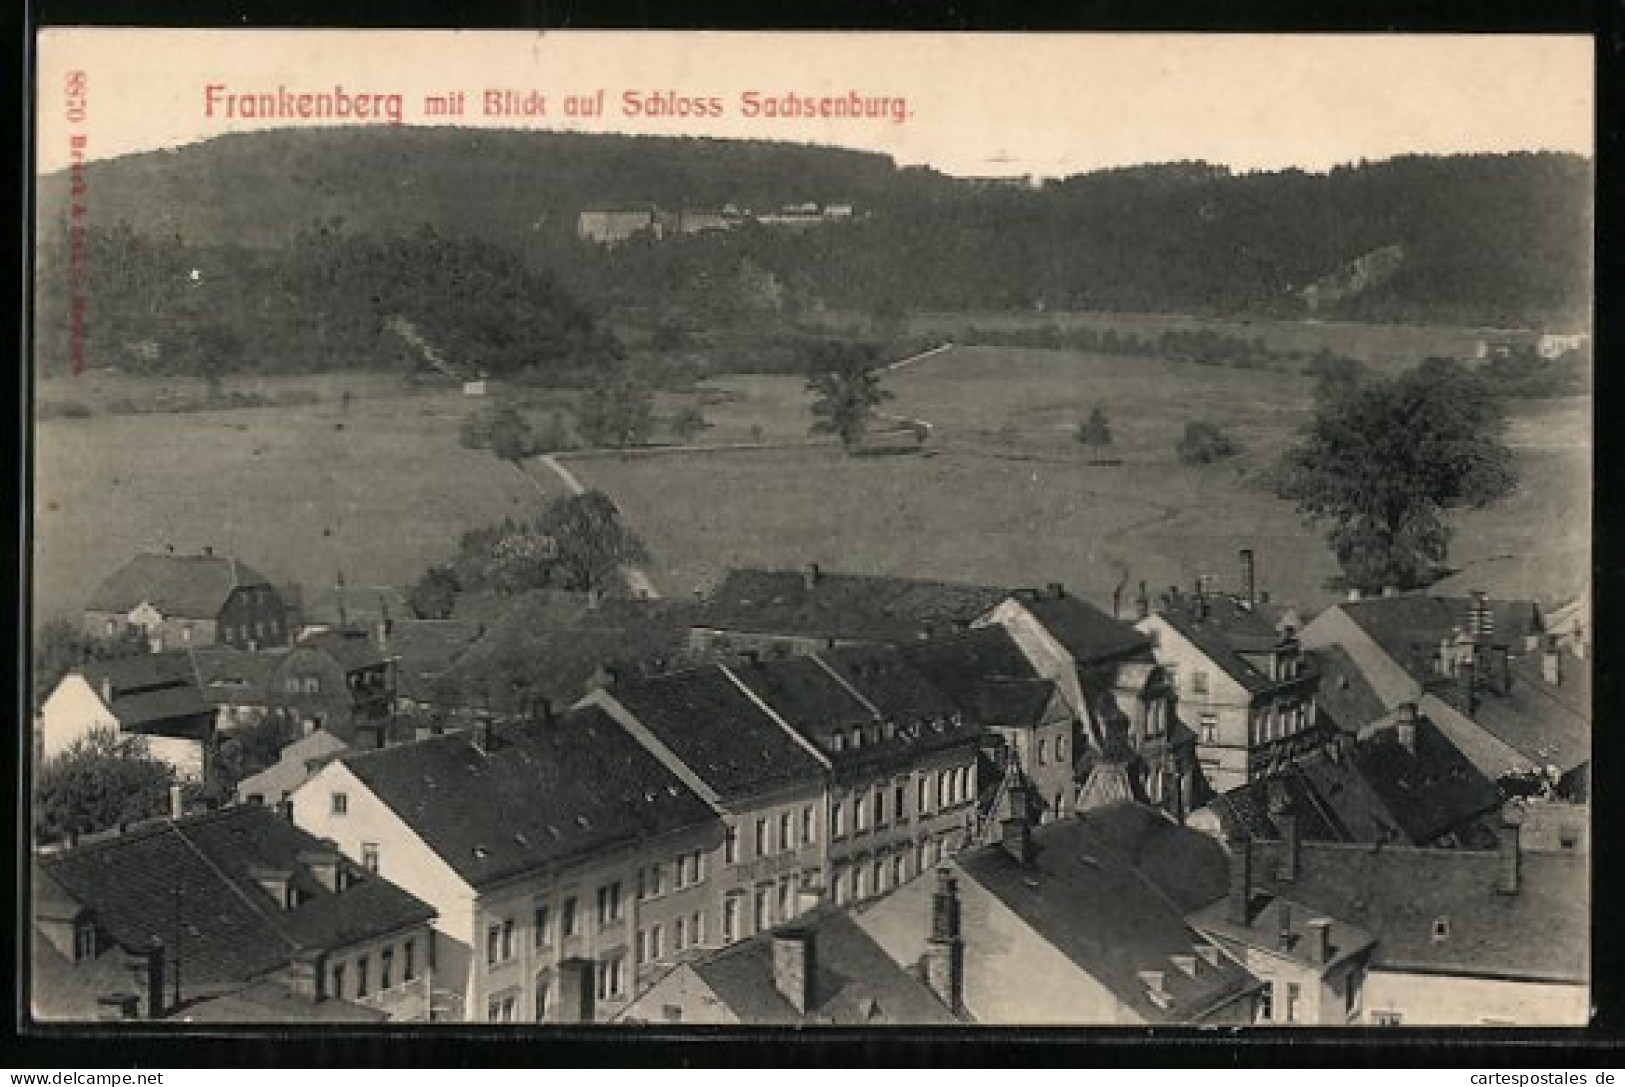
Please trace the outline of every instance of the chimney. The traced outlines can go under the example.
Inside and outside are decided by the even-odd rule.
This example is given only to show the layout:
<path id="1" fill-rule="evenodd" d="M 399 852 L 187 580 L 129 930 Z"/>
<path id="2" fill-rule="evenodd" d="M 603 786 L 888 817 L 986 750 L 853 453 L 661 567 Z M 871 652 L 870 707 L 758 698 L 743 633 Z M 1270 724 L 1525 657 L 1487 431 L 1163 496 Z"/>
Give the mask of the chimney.
<path id="1" fill-rule="evenodd" d="M 1048 588 L 1050 597 L 1054 599 L 1061 599 L 1065 597 L 1065 588 L 1063 583 L 1059 582 L 1050 582 Z"/>
<path id="2" fill-rule="evenodd" d="M 1399 705 L 1396 727 L 1396 736 L 1399 743 L 1410 755 L 1414 756 L 1416 752 L 1417 706 L 1414 702 L 1404 702 Z"/>
<path id="3" fill-rule="evenodd" d="M 1560 686 L 1562 681 L 1562 663 L 1561 654 L 1556 637 L 1548 637 L 1542 652 L 1542 678 L 1545 683 L 1551 686 Z"/>
<path id="4" fill-rule="evenodd" d="M 470 734 L 472 744 L 479 753 L 488 755 L 492 749 L 494 737 L 494 720 L 489 714 L 483 714 L 475 718 Z"/>
<path id="5" fill-rule="evenodd" d="M 1255 603 L 1256 595 L 1254 551 L 1248 547 L 1239 551 L 1241 575 L 1241 583 L 1240 590 L 1243 601 L 1249 606 Z"/>
<path id="6" fill-rule="evenodd" d="M 147 1019 L 161 1019 L 166 1011 L 165 996 L 166 949 L 164 944 L 156 935 L 150 939 L 145 953 L 146 961 L 147 994 L 146 1007 Z"/>
<path id="7" fill-rule="evenodd" d="M 1331 960 L 1331 932 L 1332 920 L 1324 917 L 1316 917 L 1307 922 L 1310 961 L 1318 965 L 1324 965 Z"/>
<path id="8" fill-rule="evenodd" d="M 1001 841 L 1006 852 L 1021 865 L 1031 864 L 1036 855 L 1035 845 L 1032 839 L 1031 827 L 1027 819 L 1020 815 L 1013 815 L 1001 821 L 1002 836 Z"/>
<path id="9" fill-rule="evenodd" d="M 1519 894 L 1521 881 L 1521 860 L 1520 829 L 1517 824 L 1508 822 L 1497 828 L 1498 840 L 1498 865 L 1495 892 L 1500 895 L 1513 896 Z"/>
<path id="10" fill-rule="evenodd" d="M 1277 874 L 1278 878 L 1281 882 L 1290 883 L 1296 880 L 1301 856 L 1299 827 L 1293 810 L 1288 806 L 1274 818 L 1281 830 L 1283 851 Z"/>
<path id="11" fill-rule="evenodd" d="M 591 1023 L 595 1020 L 594 965 L 591 960 L 579 957 L 572 957 L 561 962 L 558 967 L 559 989 L 559 1013 L 557 1021 L 563 1023 Z"/>
<path id="12" fill-rule="evenodd" d="M 804 588 L 810 591 L 820 581 L 821 573 L 818 563 L 808 563 L 803 566 L 802 575 Z"/>
<path id="13" fill-rule="evenodd" d="M 185 794 L 184 786 L 177 784 L 169 786 L 169 812 L 171 820 L 179 820 L 184 818 L 186 813 Z"/>
<path id="14" fill-rule="evenodd" d="M 1459 662 L 1457 668 L 1458 685 L 1464 712 L 1470 717 L 1477 711 L 1476 660 L 1471 656 L 1465 656 Z"/>
<path id="15" fill-rule="evenodd" d="M 1251 918 L 1251 842 L 1244 839 L 1236 843 L 1229 868 L 1230 883 L 1228 898 L 1228 919 L 1231 924 L 1244 928 L 1249 926 Z"/>
<path id="16" fill-rule="evenodd" d="M 772 968 L 775 987 L 799 1014 L 805 1015 L 814 1004 L 814 985 L 816 969 L 816 943 L 814 933 L 811 929 L 794 928 L 775 931 L 772 935 Z"/>
<path id="17" fill-rule="evenodd" d="M 1286 952 L 1291 952 L 1294 941 L 1291 904 L 1283 900 L 1277 899 L 1277 912 L 1278 924 L 1277 945 L 1279 951 Z"/>
<path id="18" fill-rule="evenodd" d="M 964 948 L 960 925 L 960 901 L 958 897 L 957 882 L 947 867 L 937 869 L 937 882 L 932 901 L 931 933 L 928 939 L 924 965 L 927 984 L 953 1013 L 963 1014 Z"/>
<path id="19" fill-rule="evenodd" d="M 1142 580 L 1139 584 L 1139 591 L 1135 601 L 1137 616 L 1142 619 L 1147 617 L 1150 613 L 1150 600 L 1148 595 L 1146 582 Z"/>

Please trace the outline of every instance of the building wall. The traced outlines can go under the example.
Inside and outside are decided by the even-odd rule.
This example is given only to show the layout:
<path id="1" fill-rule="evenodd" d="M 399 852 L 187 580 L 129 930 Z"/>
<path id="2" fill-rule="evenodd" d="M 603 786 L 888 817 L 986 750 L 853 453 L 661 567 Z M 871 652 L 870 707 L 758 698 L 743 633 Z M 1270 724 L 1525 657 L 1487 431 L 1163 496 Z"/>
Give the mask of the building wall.
<path id="1" fill-rule="evenodd" d="M 1365 972 L 1363 958 L 1338 964 L 1335 970 L 1324 973 L 1313 965 L 1254 947 L 1237 949 L 1227 944 L 1227 949 L 1253 974 L 1270 986 L 1271 1025 L 1302 1025 L 1341 1026 L 1360 1021 Z M 1354 986 L 1356 1003 L 1351 1013 L 1348 1003 L 1350 985 Z M 1288 988 L 1295 985 L 1298 989 L 1295 1006 Z"/>
<path id="2" fill-rule="evenodd" d="M 886 893 L 963 848 L 973 824 L 977 792 L 975 747 L 966 745 L 935 752 L 910 767 L 867 773 L 830 786 L 829 893 L 835 904 L 845 905 Z M 884 796 L 884 822 L 874 820 L 876 792 Z M 896 787 L 902 784 L 905 806 L 901 815 L 896 809 Z M 861 830 L 855 814 L 861 801 L 865 817 Z M 841 810 L 839 834 L 835 834 L 837 805 Z"/>
<path id="3" fill-rule="evenodd" d="M 1043 822 L 1070 818 L 1076 811 L 1076 786 L 1073 769 L 1075 756 L 1075 723 L 1064 700 L 1057 693 L 1036 727 L 1024 728 L 999 726 L 995 729 L 1005 740 L 1025 777 L 1044 802 Z"/>
<path id="4" fill-rule="evenodd" d="M 1140 1023 L 1142 1019 L 1093 978 L 1037 934 L 989 892 L 958 871 L 964 951 L 964 1005 L 980 1025 L 1108 1025 Z M 931 919 L 933 880 L 921 878 L 854 916 L 854 920 L 900 965 L 909 970 L 924 955 Z"/>
<path id="5" fill-rule="evenodd" d="M 323 992 L 331 999 L 343 999 L 385 1012 L 392 1021 L 425 1022 L 430 1018 L 434 934 L 430 925 L 423 926 L 335 949 L 324 961 Z M 359 995 L 358 988 L 363 958 L 367 966 L 367 994 Z M 387 951 L 392 957 L 388 986 L 384 984 L 384 956 Z M 412 978 L 406 978 L 407 955 L 406 945 L 412 945 Z M 343 991 L 335 991 L 334 985 L 342 972 Z"/>
<path id="6" fill-rule="evenodd" d="M 1091 720 L 1077 672 L 1077 664 L 1070 654 L 1018 600 L 1007 599 L 996 606 L 987 617 L 977 622 L 976 626 L 995 624 L 1004 626 L 1041 677 L 1055 682 L 1077 720 Z"/>
<path id="7" fill-rule="evenodd" d="M 46 699 L 37 718 L 36 726 L 40 735 L 42 756 L 48 758 L 60 754 L 75 742 L 97 728 L 119 730 L 118 721 L 85 679 L 77 674 L 68 674 Z"/>
<path id="8" fill-rule="evenodd" d="M 723 813 L 724 838 L 707 858 L 711 889 L 707 939 L 710 946 L 720 946 L 743 939 L 803 912 L 802 890 L 821 890 L 826 884 L 831 846 L 826 795 L 822 780 L 789 790 L 736 803 Z M 778 837 L 783 816 L 789 816 L 795 834 L 793 847 L 785 849 Z M 805 842 L 801 830 L 803 814 L 811 807 L 816 839 Z M 767 849 L 764 853 L 756 849 L 756 827 L 759 820 L 767 821 Z M 738 851 L 734 862 L 727 861 L 727 835 L 735 835 Z M 755 917 L 758 893 L 765 896 L 763 924 L 758 928 Z M 724 919 L 730 913 L 736 918 L 731 939 Z"/>
<path id="9" fill-rule="evenodd" d="M 315 727 L 326 729 L 348 742 L 355 742 L 357 725 L 386 718 L 393 701 L 393 679 L 390 665 L 382 663 L 354 674 L 347 673 L 331 655 L 315 649 L 295 647 L 276 668 L 267 684 L 267 700 L 271 707 L 289 713 L 307 734 Z M 351 686 L 353 676 L 362 676 L 367 686 L 359 691 Z M 308 691 L 309 680 L 316 681 L 317 691 Z"/>
<path id="10" fill-rule="evenodd" d="M 1363 1022 L 1368 1025 L 1441 1026 L 1501 1025 L 1526 1027 L 1585 1026 L 1589 1019 L 1590 992 L 1584 983 L 1554 983 L 1416 973 L 1375 968 L 1367 977 Z"/>
<path id="11" fill-rule="evenodd" d="M 279 593 L 271 585 L 242 586 L 233 591 L 222 608 L 217 621 L 217 641 L 246 650 L 289 644 L 291 634 L 286 607 Z"/>

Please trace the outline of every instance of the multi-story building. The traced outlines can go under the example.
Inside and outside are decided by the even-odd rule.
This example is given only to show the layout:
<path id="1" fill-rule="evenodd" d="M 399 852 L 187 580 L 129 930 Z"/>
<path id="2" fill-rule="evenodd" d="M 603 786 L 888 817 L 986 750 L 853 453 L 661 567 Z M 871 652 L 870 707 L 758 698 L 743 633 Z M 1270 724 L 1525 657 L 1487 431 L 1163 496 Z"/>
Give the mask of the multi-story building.
<path id="1" fill-rule="evenodd" d="M 432 907 L 261 805 L 239 805 L 211 813 L 158 820 L 36 860 L 34 871 L 33 1005 L 36 1018 L 168 1018 L 195 1022 L 426 1021 L 436 956 Z"/>
<path id="2" fill-rule="evenodd" d="M 947 696 L 934 687 L 893 648 L 848 647 L 804 656 L 722 667 L 766 712 L 822 755 L 828 771 L 828 890 L 833 903 L 843 905 L 887 893 L 961 849 L 977 830 L 977 755 L 981 733 Z"/>
<path id="3" fill-rule="evenodd" d="M 346 754 L 328 763 L 292 795 L 297 823 L 336 842 L 346 854 L 432 903 L 439 914 L 434 1016 L 440 1020 L 506 1022 L 578 1021 L 613 1016 L 635 993 L 640 968 L 668 962 L 697 938 L 702 946 L 716 943 L 709 870 L 723 827 L 707 804 L 598 710 L 586 709 L 514 724 L 477 723 L 472 729 L 384 749 Z"/>
<path id="4" fill-rule="evenodd" d="M 208 546 L 199 554 L 141 553 L 96 587 L 85 608 L 84 630 L 93 637 L 108 637 L 134 626 L 144 631 L 154 651 L 217 644 L 247 649 L 289 644 L 292 633 L 282 594 L 268 579 L 234 557 L 217 555 Z"/>
<path id="5" fill-rule="evenodd" d="M 320 729 L 332 732 L 348 743 L 360 746 L 382 746 L 395 708 L 396 690 L 394 659 L 377 631 L 343 630 L 317 633 L 304 638 L 284 655 L 269 677 L 267 696 L 273 711 L 300 723 L 305 734 Z"/>
<path id="6" fill-rule="evenodd" d="M 771 713 L 733 673 L 716 665 L 613 683 L 588 694 L 579 705 L 601 710 L 721 817 L 720 840 L 699 859 L 708 905 L 687 935 L 702 946 L 728 945 L 801 914 L 825 888 L 829 828 L 826 791 L 827 757 Z"/>
<path id="7" fill-rule="evenodd" d="M 1239 599 L 1199 591 L 1188 596 L 1172 593 L 1164 597 L 1161 609 L 1139 620 L 1137 628 L 1149 637 L 1176 697 L 1179 719 L 1195 733 L 1195 750 L 1206 785 L 1216 792 L 1226 792 L 1323 744 L 1326 736 L 1317 715 L 1318 670 L 1291 630 L 1281 631 Z"/>

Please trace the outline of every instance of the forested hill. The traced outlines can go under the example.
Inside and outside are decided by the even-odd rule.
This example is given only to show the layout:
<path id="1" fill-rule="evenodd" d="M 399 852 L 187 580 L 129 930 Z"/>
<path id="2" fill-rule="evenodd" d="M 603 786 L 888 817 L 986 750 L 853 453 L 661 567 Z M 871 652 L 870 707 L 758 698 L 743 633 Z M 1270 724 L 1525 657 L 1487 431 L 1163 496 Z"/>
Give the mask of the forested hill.
<path id="1" fill-rule="evenodd" d="M 136 235 L 210 248 L 280 249 L 319 222 L 359 235 L 407 235 L 427 225 L 446 239 L 475 239 L 508 249 L 600 313 L 635 305 L 691 315 L 700 285 L 746 281 L 767 285 L 772 305 L 793 313 L 821 307 L 882 313 L 916 310 L 1104 310 L 1323 317 L 1535 327 L 1582 322 L 1589 308 L 1592 166 L 1584 157 L 1551 154 L 1409 157 L 1312 174 L 1298 171 L 1240 174 L 1202 164 L 1171 164 L 1096 172 L 1025 189 L 981 186 L 850 150 L 759 142 L 440 129 L 291 130 L 230 136 L 172 151 L 132 156 L 89 167 L 87 201 L 93 226 L 129 223 Z M 800 232 L 754 227 L 606 250 L 577 241 L 576 218 L 583 208 L 647 201 L 668 209 L 737 206 L 763 210 L 806 201 L 852 203 L 856 218 Z M 65 180 L 58 175 L 41 187 L 41 209 L 58 208 Z"/>

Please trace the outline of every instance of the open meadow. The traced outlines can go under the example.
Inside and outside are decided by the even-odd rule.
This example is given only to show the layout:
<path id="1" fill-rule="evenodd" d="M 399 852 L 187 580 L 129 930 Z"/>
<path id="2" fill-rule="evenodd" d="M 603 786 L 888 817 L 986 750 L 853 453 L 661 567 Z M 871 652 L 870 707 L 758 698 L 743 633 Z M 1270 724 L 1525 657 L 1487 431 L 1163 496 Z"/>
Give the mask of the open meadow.
<path id="1" fill-rule="evenodd" d="M 1283 599 L 1323 605 L 1336 567 L 1319 531 L 1304 527 L 1289 504 L 1273 497 L 1264 475 L 1311 410 L 1311 381 L 1292 374 L 1038 349 L 959 347 L 886 374 L 887 411 L 933 424 L 928 454 L 849 457 L 828 444 L 807 445 L 806 394 L 797 376 L 732 375 L 708 381 L 697 395 L 660 396 L 657 416 L 702 398 L 710 427 L 695 440 L 704 444 L 781 443 L 786 448 L 576 454 L 564 458 L 582 483 L 608 491 L 650 546 L 654 584 L 670 596 L 705 588 L 731 564 L 801 565 L 1023 585 L 1060 581 L 1105 604 L 1121 579 L 1164 587 L 1209 572 L 1232 584 L 1238 547 L 1255 549 L 1261 585 Z M 43 382 L 40 399 L 77 397 L 97 410 L 90 418 L 43 421 L 36 426 L 35 617 L 76 612 L 95 583 L 140 549 L 214 547 L 234 553 L 279 580 L 326 584 L 341 570 L 354 582 L 403 585 L 452 552 L 462 531 L 512 515 L 529 515 L 564 485 L 538 461 L 524 472 L 458 444 L 458 428 L 471 403 L 454 390 L 406 392 L 388 376 L 327 375 L 263 379 L 253 389 L 267 396 L 305 390 L 315 403 L 223 411 L 105 415 L 108 403 L 155 392 L 136 378 Z M 1509 434 L 1524 482 L 1515 496 L 1487 510 L 1457 512 L 1452 561 L 1464 569 L 1441 586 L 1564 601 L 1585 584 L 1590 544 L 1590 400 L 1518 402 Z M 1173 446 L 1189 420 L 1214 421 L 1246 446 L 1241 457 L 1204 468 L 1179 464 Z M 1077 423 L 1099 403 L 1113 430 L 1112 465 L 1096 465 L 1075 438 Z M 570 402 L 561 392 L 528 397 L 532 418 Z"/>

